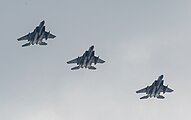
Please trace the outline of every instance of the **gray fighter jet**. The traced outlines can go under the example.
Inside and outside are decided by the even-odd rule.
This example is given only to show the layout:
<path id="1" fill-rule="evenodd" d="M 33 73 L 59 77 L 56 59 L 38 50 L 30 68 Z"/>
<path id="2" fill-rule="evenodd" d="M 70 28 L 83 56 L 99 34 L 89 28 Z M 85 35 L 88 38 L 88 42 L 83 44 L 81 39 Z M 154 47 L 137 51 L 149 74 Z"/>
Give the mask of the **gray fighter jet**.
<path id="1" fill-rule="evenodd" d="M 101 59 L 100 58 L 95 56 L 94 46 L 93 45 L 88 49 L 90 50 L 85 51 L 85 53 L 81 56 L 72 60 L 67 62 L 69 64 L 77 63 L 75 64 L 79 65 L 70 69 L 72 70 L 76 70 L 82 68 L 87 68 L 93 70 L 97 69 L 93 66 L 92 65 L 93 62 L 95 66 L 97 63 L 104 63 L 105 61 Z"/>
<path id="2" fill-rule="evenodd" d="M 47 40 L 49 38 L 53 38 L 57 37 L 49 32 L 51 31 L 47 32 L 45 30 L 45 25 L 44 27 L 45 21 L 42 21 L 39 26 L 36 27 L 33 32 L 29 33 L 26 35 L 22 37 L 17 39 L 18 41 L 27 40 L 28 40 L 28 43 L 27 43 L 21 46 L 24 47 L 36 44 L 37 46 L 37 44 L 42 45 L 47 45 L 47 43 L 42 41 L 44 40 L 43 39 Z"/>
<path id="3" fill-rule="evenodd" d="M 166 86 L 163 85 L 164 81 L 163 79 L 163 75 L 162 75 L 158 77 L 158 79 L 153 82 L 152 85 L 148 86 L 147 87 L 140 90 L 136 91 L 136 93 L 146 93 L 147 95 L 140 98 L 141 99 L 147 99 L 149 97 L 155 97 L 160 99 L 164 99 L 165 97 L 159 94 L 162 93 L 163 93 L 163 94 L 167 92 L 173 92 L 173 90 L 169 88 L 168 89 L 168 85 Z"/>

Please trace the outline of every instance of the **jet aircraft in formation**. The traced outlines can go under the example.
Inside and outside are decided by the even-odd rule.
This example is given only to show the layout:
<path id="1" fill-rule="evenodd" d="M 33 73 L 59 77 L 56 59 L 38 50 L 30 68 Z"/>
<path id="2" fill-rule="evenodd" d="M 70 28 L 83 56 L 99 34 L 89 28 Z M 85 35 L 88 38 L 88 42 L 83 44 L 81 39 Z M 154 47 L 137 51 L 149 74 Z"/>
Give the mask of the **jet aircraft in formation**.
<path id="1" fill-rule="evenodd" d="M 85 51 L 85 53 L 83 55 L 72 60 L 67 62 L 69 64 L 77 63 L 75 64 L 79 65 L 72 68 L 70 69 L 72 70 L 76 70 L 82 68 L 87 68 L 93 70 L 97 69 L 93 66 L 92 65 L 93 62 L 95 66 L 97 63 L 104 63 L 105 61 L 101 59 L 100 58 L 95 56 L 94 46 L 93 45 L 88 49 L 90 50 Z"/>
<path id="2" fill-rule="evenodd" d="M 173 90 L 169 88 L 168 89 L 168 85 L 166 86 L 163 85 L 164 81 L 163 79 L 163 75 L 162 75 L 158 77 L 158 79 L 153 82 L 152 85 L 148 86 L 147 87 L 140 90 L 136 91 L 136 93 L 146 93 L 147 95 L 140 98 L 141 99 L 147 99 L 149 97 L 156 97 L 160 99 L 164 99 L 165 97 L 159 94 L 162 93 L 163 93 L 163 94 L 167 92 L 173 92 Z"/>
<path id="3" fill-rule="evenodd" d="M 48 32 L 45 31 L 45 25 L 44 27 L 45 21 L 42 21 L 39 26 L 36 27 L 33 32 L 30 33 L 30 32 L 26 35 L 22 37 L 17 39 L 18 41 L 27 40 L 28 40 L 28 43 L 25 44 L 21 46 L 24 47 L 36 44 L 37 46 L 37 44 L 42 45 L 47 45 L 47 43 L 42 41 L 44 40 L 43 39 L 47 40 L 48 38 L 52 38 L 52 39 L 56 37 L 56 36 L 50 33 L 50 31 Z"/>
<path id="4" fill-rule="evenodd" d="M 93 70 L 97 69 L 91 64 L 97 65 L 95 64 L 100 63 L 104 63 L 105 61 L 96 56 L 95 55 L 94 46 L 92 45 L 83 55 L 72 60 L 67 62 L 69 64 L 77 63 L 76 64 L 78 65 L 70 69 L 72 70 L 76 70 L 82 68 L 87 68 Z M 28 40 L 28 43 L 27 43 L 21 46 L 24 47 L 36 44 L 43 45 L 47 45 L 47 43 L 42 41 L 44 40 L 42 39 L 48 40 L 46 39 L 53 38 L 57 37 L 49 32 L 51 31 L 47 32 L 45 30 L 45 25 L 44 27 L 45 21 L 42 21 L 39 26 L 36 27 L 33 32 L 26 35 L 16 40 L 20 41 L 24 40 Z M 165 97 L 159 94 L 163 93 L 163 94 L 167 92 L 173 92 L 173 90 L 169 88 L 168 87 L 168 86 L 163 85 L 164 81 L 163 79 L 163 75 L 162 75 L 158 77 L 158 79 L 153 82 L 152 85 L 148 86 L 147 87 L 140 90 L 136 91 L 136 93 L 146 93 L 147 95 L 140 98 L 141 99 L 146 99 L 150 97 L 155 97 L 160 99 L 164 99 Z"/>

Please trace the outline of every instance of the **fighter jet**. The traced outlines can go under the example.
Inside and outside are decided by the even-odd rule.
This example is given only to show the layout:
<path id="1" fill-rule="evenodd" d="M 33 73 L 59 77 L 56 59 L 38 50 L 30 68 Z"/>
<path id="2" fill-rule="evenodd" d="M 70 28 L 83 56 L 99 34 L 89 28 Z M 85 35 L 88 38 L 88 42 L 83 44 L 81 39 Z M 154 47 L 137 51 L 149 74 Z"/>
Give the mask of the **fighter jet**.
<path id="1" fill-rule="evenodd" d="M 173 92 L 173 90 L 169 88 L 168 89 L 168 85 L 166 86 L 163 85 L 164 81 L 163 79 L 163 75 L 162 75 L 158 77 L 158 79 L 153 82 L 152 85 L 148 86 L 147 87 L 140 90 L 136 91 L 136 93 L 146 93 L 147 95 L 140 98 L 141 99 L 146 99 L 150 97 L 151 99 L 151 97 L 155 97 L 159 99 L 164 99 L 165 97 L 159 94 L 162 93 L 163 93 L 163 94 L 167 92 Z"/>
<path id="2" fill-rule="evenodd" d="M 28 40 L 28 43 L 27 43 L 21 46 L 24 47 L 36 44 L 37 46 L 37 44 L 42 45 L 47 45 L 47 43 L 42 41 L 44 40 L 43 39 L 47 40 L 48 38 L 52 38 L 52 39 L 56 37 L 56 36 L 50 33 L 50 31 L 48 32 L 45 31 L 45 25 L 44 27 L 45 21 L 43 21 L 39 24 L 40 25 L 36 27 L 33 32 L 30 33 L 30 32 L 26 35 L 22 37 L 17 39 L 18 41 L 27 40 Z"/>
<path id="3" fill-rule="evenodd" d="M 85 53 L 81 56 L 79 58 L 79 56 L 76 58 L 72 60 L 67 62 L 69 64 L 77 63 L 78 66 L 76 66 L 70 69 L 72 70 L 76 70 L 82 68 L 87 68 L 93 70 L 97 69 L 93 66 L 92 65 L 93 62 L 95 66 L 97 63 L 104 63 L 105 61 L 99 58 L 99 56 L 97 57 L 94 55 L 95 53 L 93 44 L 89 49 L 90 50 L 85 51 Z"/>

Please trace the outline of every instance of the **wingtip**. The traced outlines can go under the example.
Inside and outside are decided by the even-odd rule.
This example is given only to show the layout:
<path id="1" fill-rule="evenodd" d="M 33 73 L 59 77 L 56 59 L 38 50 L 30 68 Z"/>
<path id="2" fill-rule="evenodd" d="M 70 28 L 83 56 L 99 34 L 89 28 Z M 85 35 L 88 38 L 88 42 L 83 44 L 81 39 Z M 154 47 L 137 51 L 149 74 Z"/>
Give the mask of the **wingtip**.
<path id="1" fill-rule="evenodd" d="M 57 36 L 54 35 L 52 35 L 52 39 L 53 39 Z"/>

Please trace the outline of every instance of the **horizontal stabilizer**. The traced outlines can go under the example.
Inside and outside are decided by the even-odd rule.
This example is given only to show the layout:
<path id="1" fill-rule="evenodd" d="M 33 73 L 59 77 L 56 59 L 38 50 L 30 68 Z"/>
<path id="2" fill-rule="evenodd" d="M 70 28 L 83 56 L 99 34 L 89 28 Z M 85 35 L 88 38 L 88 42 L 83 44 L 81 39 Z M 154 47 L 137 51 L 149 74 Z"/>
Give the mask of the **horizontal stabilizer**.
<path id="1" fill-rule="evenodd" d="M 76 70 L 80 69 L 80 66 L 76 66 L 76 67 L 71 68 L 71 70 Z"/>
<path id="2" fill-rule="evenodd" d="M 89 67 L 87 68 L 93 70 L 97 69 L 93 66 L 91 66 Z"/>
<path id="3" fill-rule="evenodd" d="M 149 96 L 144 96 L 139 99 L 147 99 L 148 97 Z"/>
<path id="4" fill-rule="evenodd" d="M 30 43 L 25 43 L 27 44 L 22 45 L 22 47 L 30 46 Z"/>
<path id="5" fill-rule="evenodd" d="M 165 97 L 161 95 L 157 96 L 158 99 L 164 99 Z"/>
<path id="6" fill-rule="evenodd" d="M 45 42 L 40 42 L 39 45 L 47 45 L 47 43 Z"/>

